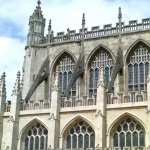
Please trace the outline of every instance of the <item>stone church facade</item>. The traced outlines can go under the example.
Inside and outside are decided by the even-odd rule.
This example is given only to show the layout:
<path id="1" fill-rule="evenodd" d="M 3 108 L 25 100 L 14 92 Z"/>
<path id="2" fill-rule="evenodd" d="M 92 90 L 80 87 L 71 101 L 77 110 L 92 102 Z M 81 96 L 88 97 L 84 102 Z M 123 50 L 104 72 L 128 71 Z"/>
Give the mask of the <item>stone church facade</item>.
<path id="1" fill-rule="evenodd" d="M 42 14 L 40 0 L 38 4 L 29 20 L 29 30 L 27 38 L 27 45 L 25 51 L 22 78 L 19 71 L 17 77 L 12 94 L 11 102 L 6 101 L 6 96 L 5 73 L 1 76 L 0 83 L 0 144 L 2 150 L 55 150 L 59 149 L 68 150 L 99 150 L 103 148 L 113 149 L 117 150 L 122 149 L 150 149 L 150 74 L 149 70 L 150 64 L 150 19 L 143 19 L 139 24 L 136 20 L 130 21 L 127 26 L 122 22 L 114 27 L 110 24 L 106 25 L 101 29 L 97 26 L 93 27 L 90 31 L 84 28 L 85 19 L 83 14 L 82 28 L 77 32 L 68 28 L 66 33 L 60 31 L 55 37 L 50 20 L 48 28 L 48 34 L 45 36 L 45 20 Z M 108 92 L 105 86 L 107 80 L 107 85 L 111 80 L 111 74 L 116 64 L 118 47 L 123 51 L 123 64 L 122 71 L 118 73 L 113 86 L 113 90 Z M 80 56 L 81 52 L 84 56 L 84 70 L 83 75 L 78 77 L 76 81 L 69 90 L 69 95 L 67 98 L 64 94 L 73 76 L 76 65 Z"/>

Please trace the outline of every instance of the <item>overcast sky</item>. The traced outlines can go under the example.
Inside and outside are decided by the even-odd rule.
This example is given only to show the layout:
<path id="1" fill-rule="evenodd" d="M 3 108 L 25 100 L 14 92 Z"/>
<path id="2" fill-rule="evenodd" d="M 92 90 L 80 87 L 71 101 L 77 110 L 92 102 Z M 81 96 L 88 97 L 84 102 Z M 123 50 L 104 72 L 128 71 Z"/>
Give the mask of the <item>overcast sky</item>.
<path id="1" fill-rule="evenodd" d="M 146 18 L 150 17 L 150 0 L 42 0 L 42 8 L 44 16 L 47 20 L 47 25 L 49 19 L 52 19 L 52 27 L 55 33 L 62 31 L 66 31 L 67 28 L 74 29 L 78 30 L 81 26 L 82 13 L 85 12 L 86 18 L 86 25 L 89 29 L 93 26 L 97 26 L 98 24 L 102 28 L 104 24 L 108 24 L 112 23 L 114 26 L 117 21 L 118 6 L 122 6 L 123 20 L 127 24 L 129 20 L 138 20 L 140 23 L 142 18 Z M 22 70 L 23 58 L 25 52 L 24 48 L 26 44 L 26 37 L 28 29 L 28 18 L 33 12 L 37 4 L 36 0 L 0 0 L 0 74 L 5 71 L 7 75 L 7 99 L 10 99 L 11 92 L 16 78 L 16 73 L 18 70 Z M 46 31 L 47 34 L 47 28 Z"/>

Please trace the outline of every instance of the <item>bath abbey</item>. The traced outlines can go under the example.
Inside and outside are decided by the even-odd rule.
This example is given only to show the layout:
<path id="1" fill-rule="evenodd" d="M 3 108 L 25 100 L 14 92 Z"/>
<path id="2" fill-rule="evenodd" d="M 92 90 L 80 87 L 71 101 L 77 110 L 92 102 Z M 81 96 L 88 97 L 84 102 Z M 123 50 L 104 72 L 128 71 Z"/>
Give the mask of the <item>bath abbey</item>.
<path id="1" fill-rule="evenodd" d="M 0 79 L 0 150 L 150 150 L 150 18 L 141 19 L 141 21 L 133 20 L 126 24 L 122 21 L 123 15 L 120 7 L 118 13 L 118 21 L 114 26 L 107 24 L 102 27 L 94 26 L 89 29 L 86 28 L 86 18 L 85 14 L 81 15 L 81 27 L 78 31 L 67 28 L 66 32 L 60 32 L 54 34 L 51 19 L 48 25 L 48 31 L 45 31 L 45 25 L 46 21 L 42 12 L 42 8 L 40 0 L 38 0 L 37 6 L 29 19 L 29 28 L 27 36 L 27 42 L 25 48 L 25 55 L 21 74 L 18 70 L 10 101 L 6 100 L 6 75 L 4 72 Z"/>

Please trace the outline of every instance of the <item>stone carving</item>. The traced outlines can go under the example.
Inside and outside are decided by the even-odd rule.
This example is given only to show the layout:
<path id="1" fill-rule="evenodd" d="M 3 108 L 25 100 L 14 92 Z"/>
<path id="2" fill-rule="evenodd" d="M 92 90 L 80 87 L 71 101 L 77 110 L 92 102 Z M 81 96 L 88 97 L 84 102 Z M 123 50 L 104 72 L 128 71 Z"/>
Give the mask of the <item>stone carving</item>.
<path id="1" fill-rule="evenodd" d="M 95 117 L 100 117 L 98 116 L 104 117 L 104 116 L 101 110 L 99 108 L 97 111 L 96 109 Z"/>
<path id="2" fill-rule="evenodd" d="M 15 120 L 13 116 L 11 114 L 8 119 L 8 122 L 15 122 Z"/>
<path id="3" fill-rule="evenodd" d="M 54 114 L 55 113 L 50 113 L 49 116 L 49 118 L 47 119 L 52 120 L 56 120 L 56 118 Z"/>

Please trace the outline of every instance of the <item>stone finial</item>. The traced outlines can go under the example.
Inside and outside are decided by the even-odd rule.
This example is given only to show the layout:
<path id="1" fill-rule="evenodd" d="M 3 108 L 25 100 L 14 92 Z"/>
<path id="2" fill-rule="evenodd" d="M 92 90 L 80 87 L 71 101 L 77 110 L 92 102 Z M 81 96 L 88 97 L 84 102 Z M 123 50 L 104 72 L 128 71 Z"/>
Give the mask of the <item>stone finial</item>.
<path id="1" fill-rule="evenodd" d="M 41 1 L 39 0 L 37 2 L 38 7 L 40 8 L 41 5 Z"/>
<path id="2" fill-rule="evenodd" d="M 86 28 L 85 27 L 85 13 L 83 13 L 82 20 L 82 29 Z"/>
<path id="3" fill-rule="evenodd" d="M 52 22 L 50 18 L 48 28 L 48 32 L 50 33 L 52 29 L 52 23 L 51 25 Z"/>
<path id="4" fill-rule="evenodd" d="M 16 81 L 13 89 L 12 95 L 17 94 L 20 92 L 21 88 L 20 77 L 21 77 L 20 72 L 19 70 L 17 73 Z"/>
<path id="5" fill-rule="evenodd" d="M 118 15 L 118 19 L 121 20 L 122 20 L 122 11 L 120 6 L 119 8 Z"/>

